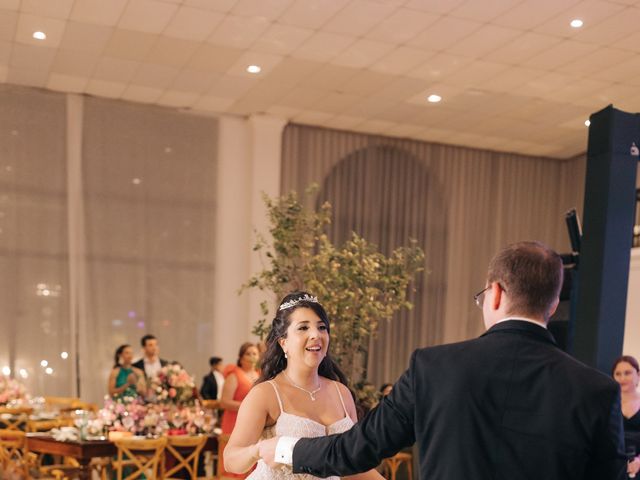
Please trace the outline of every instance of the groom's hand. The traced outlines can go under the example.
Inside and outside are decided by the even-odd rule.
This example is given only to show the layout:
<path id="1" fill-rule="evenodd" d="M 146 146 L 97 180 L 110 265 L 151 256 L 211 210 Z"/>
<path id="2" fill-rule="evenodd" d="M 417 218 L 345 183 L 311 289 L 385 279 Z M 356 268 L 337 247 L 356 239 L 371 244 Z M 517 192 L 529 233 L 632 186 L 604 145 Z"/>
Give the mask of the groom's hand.
<path id="1" fill-rule="evenodd" d="M 276 448 L 279 437 L 275 437 L 270 439 L 260 441 L 258 448 L 259 452 L 259 455 L 268 466 L 272 468 L 275 468 L 281 465 L 275 461 L 275 456 Z"/>

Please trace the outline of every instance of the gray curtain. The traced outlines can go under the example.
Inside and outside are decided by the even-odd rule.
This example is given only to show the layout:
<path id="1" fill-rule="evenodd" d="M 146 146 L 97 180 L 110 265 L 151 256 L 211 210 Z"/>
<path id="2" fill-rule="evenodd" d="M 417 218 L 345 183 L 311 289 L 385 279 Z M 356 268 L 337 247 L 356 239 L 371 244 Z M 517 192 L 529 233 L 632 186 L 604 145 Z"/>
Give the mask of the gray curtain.
<path id="1" fill-rule="evenodd" d="M 289 124 L 285 131 L 283 141 L 282 191 L 303 191 L 313 181 L 321 186 L 316 198 L 308 199 L 312 207 L 327 199 L 333 206 L 333 223 L 329 231 L 332 241 L 343 242 L 353 230 L 378 245 L 385 253 L 415 237 L 426 253 L 426 271 L 415 285 L 416 293 L 411 297 L 416 307 L 412 311 L 399 313 L 391 322 L 381 324 L 377 338 L 372 341 L 368 367 L 369 379 L 377 385 L 386 381 L 394 381 L 406 367 L 409 356 L 415 348 L 463 340 L 479 335 L 483 330 L 480 310 L 473 304 L 472 295 L 483 288 L 488 261 L 501 246 L 523 239 L 539 239 L 560 251 L 569 250 L 563 215 L 571 206 L 581 209 L 584 178 L 584 157 L 564 161 L 488 151 Z"/>

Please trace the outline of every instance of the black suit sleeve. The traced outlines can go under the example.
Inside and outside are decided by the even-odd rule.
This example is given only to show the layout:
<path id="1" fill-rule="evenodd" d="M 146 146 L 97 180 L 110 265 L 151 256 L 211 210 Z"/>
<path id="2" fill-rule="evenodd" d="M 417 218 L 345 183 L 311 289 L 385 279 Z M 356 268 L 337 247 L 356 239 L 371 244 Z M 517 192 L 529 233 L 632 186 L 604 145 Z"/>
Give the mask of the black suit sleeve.
<path id="1" fill-rule="evenodd" d="M 622 480 L 627 478 L 626 471 L 626 456 L 624 446 L 624 438 L 621 408 L 620 391 L 616 385 L 614 392 L 607 397 L 611 399 L 606 406 L 606 412 L 603 418 L 601 432 L 596 436 L 594 451 L 590 459 L 590 463 L 587 467 L 586 472 L 586 480 Z"/>
<path id="2" fill-rule="evenodd" d="M 293 473 L 306 473 L 323 478 L 331 476 L 346 476 L 370 470 L 379 464 L 381 460 L 392 456 L 403 448 L 411 445 L 415 442 L 414 429 L 415 387 L 414 382 L 416 353 L 414 351 L 409 368 L 393 387 L 392 393 L 388 396 L 360 422 L 343 434 L 311 439 L 301 439 L 296 443 L 293 453 Z"/>
<path id="3" fill-rule="evenodd" d="M 200 393 L 203 399 L 210 399 L 214 400 L 217 399 L 217 383 L 212 375 L 207 375 L 203 377 L 203 383 L 201 388 Z"/>
<path id="4" fill-rule="evenodd" d="M 132 366 L 139 369 L 144 373 L 144 374 L 146 378 L 146 373 L 144 367 L 144 361 L 142 360 L 140 360 L 132 364 Z"/>

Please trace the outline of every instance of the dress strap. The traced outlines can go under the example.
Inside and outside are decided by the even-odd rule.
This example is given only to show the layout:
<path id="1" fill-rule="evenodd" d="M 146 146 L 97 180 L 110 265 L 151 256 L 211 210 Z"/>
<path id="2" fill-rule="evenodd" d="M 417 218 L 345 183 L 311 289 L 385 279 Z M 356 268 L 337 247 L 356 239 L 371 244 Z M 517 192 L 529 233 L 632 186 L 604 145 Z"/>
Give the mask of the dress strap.
<path id="1" fill-rule="evenodd" d="M 275 392 L 280 409 L 281 413 L 284 413 L 284 410 L 282 401 L 280 396 L 279 391 L 274 381 L 273 380 L 269 380 L 267 383 L 271 384 Z"/>
<path id="2" fill-rule="evenodd" d="M 340 401 L 344 410 L 346 416 L 349 417 L 349 414 L 346 408 L 340 389 L 338 385 L 338 382 L 334 381 L 333 382 L 333 383 L 338 393 Z"/>

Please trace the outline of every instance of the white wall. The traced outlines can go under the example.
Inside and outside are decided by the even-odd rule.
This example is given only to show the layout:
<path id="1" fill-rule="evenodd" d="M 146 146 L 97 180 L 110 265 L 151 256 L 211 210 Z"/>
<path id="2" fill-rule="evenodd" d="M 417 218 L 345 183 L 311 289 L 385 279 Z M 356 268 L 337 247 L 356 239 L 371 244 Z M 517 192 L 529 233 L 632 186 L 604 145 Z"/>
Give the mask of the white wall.
<path id="1" fill-rule="evenodd" d="M 635 248 L 631 250 L 630 270 L 627 299 L 627 304 L 623 353 L 636 357 L 640 357 L 640 248 Z"/>

